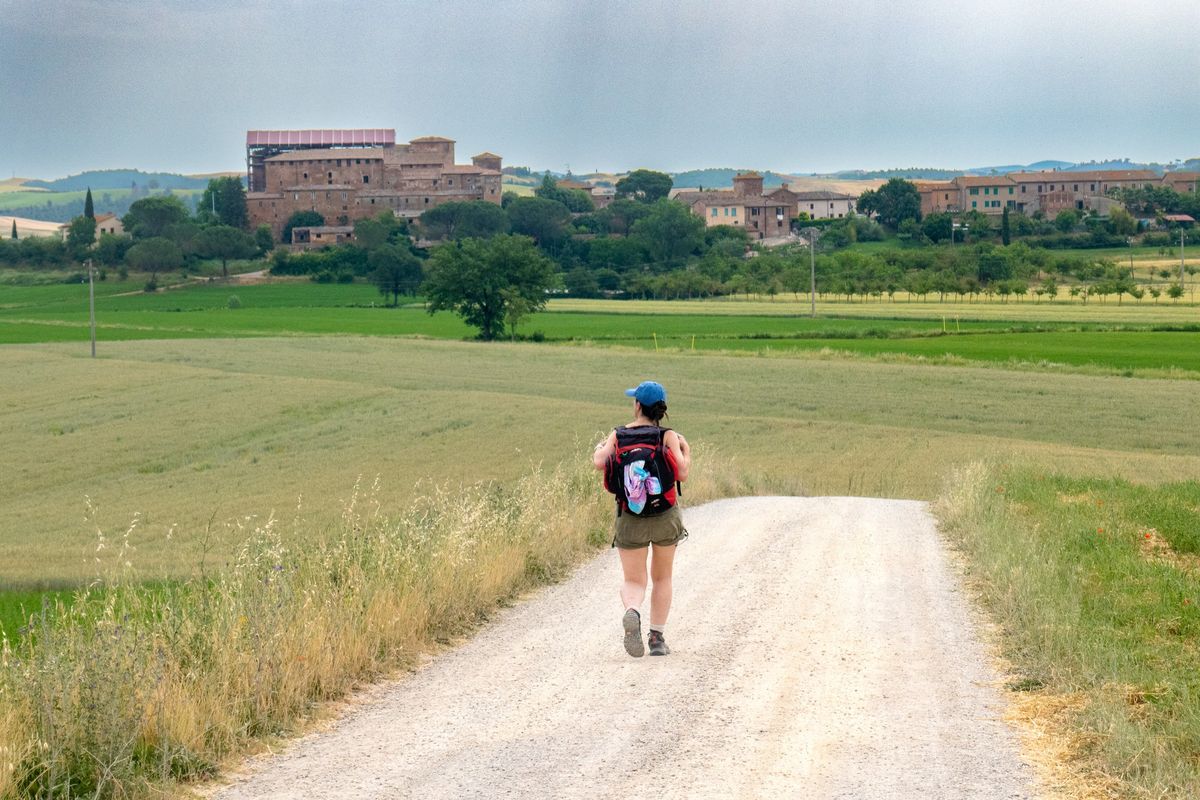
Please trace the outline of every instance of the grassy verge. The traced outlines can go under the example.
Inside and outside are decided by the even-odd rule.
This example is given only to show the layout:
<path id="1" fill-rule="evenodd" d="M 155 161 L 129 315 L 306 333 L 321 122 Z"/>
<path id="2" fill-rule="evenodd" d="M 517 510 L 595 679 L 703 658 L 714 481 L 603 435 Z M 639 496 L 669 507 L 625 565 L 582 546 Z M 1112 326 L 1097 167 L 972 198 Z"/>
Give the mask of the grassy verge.
<path id="1" fill-rule="evenodd" d="M 1200 580 L 1200 482 L 1145 486 L 1118 480 L 1068 478 L 1033 469 L 973 468 L 960 471 L 938 505 L 943 528 L 965 552 L 985 603 L 1003 630 L 1001 648 L 1021 677 L 1009 686 L 1027 696 L 1017 700 L 1040 724 L 1057 731 L 1066 765 L 1082 774 L 1086 784 L 1115 796 L 1193 799 L 1200 784 Z"/>
<path id="2" fill-rule="evenodd" d="M 261 740 L 297 730 L 314 705 L 343 695 L 359 683 L 411 662 L 414 655 L 466 630 L 507 597 L 558 577 L 581 557 L 607 542 L 610 508 L 597 491 L 595 472 L 581 468 L 539 469 L 508 486 L 489 484 L 461 490 L 433 487 L 401 515 L 381 514 L 380 487 L 356 488 L 336 526 L 311 531 L 302 518 L 286 522 L 271 517 L 252 527 L 236 558 L 218 573 L 172 584 L 141 584 L 127 570 L 37 614 L 32 631 L 0 647 L 0 797 L 140 797 L 213 775 L 221 763 Z M 696 502 L 724 494 L 752 494 L 756 487 L 711 464 L 688 487 Z M 128 540 L 109 542 L 122 566 L 129 552 Z"/>

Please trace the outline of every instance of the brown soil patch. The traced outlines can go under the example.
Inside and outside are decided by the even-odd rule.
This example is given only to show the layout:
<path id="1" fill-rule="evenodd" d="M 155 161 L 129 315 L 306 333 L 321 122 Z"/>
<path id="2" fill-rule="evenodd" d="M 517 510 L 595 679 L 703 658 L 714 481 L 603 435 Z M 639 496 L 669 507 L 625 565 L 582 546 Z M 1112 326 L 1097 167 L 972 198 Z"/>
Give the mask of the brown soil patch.
<path id="1" fill-rule="evenodd" d="M 1165 538 L 1154 527 L 1138 528 L 1138 543 L 1142 556 L 1149 561 L 1166 563 L 1180 570 L 1195 572 L 1200 572 L 1200 556 L 1193 554 L 1181 554 L 1176 552 Z"/>

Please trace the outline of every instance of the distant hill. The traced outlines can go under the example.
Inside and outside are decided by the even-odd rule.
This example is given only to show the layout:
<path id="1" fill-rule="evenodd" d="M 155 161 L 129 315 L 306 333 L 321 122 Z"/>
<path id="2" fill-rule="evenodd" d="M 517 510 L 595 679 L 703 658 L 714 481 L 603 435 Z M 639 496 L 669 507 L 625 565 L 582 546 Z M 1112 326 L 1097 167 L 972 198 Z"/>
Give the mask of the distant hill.
<path id="1" fill-rule="evenodd" d="M 963 173 L 962 170 L 911 167 L 909 168 L 897 168 L 881 170 L 845 170 L 829 174 L 824 177 L 844 180 L 888 180 L 892 178 L 938 180 L 947 180 Z"/>
<path id="2" fill-rule="evenodd" d="M 673 174 L 673 188 L 716 188 L 732 186 L 734 175 L 751 170 L 746 169 L 714 168 L 708 169 L 692 170 Z M 790 175 L 766 171 L 755 170 L 761 173 L 764 179 L 764 187 L 777 187 L 784 183 L 792 180 Z"/>
<path id="3" fill-rule="evenodd" d="M 209 183 L 206 178 L 192 177 L 171 173 L 149 173 L 134 169 L 113 169 L 89 171 L 52 181 L 32 180 L 25 183 L 26 188 L 38 188 L 56 192 L 81 191 L 90 187 L 93 191 L 107 189 L 128 189 L 134 184 L 152 189 L 205 189 Z"/>

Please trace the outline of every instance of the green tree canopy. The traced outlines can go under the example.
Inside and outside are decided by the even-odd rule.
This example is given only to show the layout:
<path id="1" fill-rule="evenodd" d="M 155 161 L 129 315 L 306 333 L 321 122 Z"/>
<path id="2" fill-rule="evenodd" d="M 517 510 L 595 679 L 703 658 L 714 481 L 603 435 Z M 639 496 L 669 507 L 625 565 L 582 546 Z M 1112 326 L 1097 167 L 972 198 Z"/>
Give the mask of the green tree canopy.
<path id="1" fill-rule="evenodd" d="M 225 225 L 218 225 L 201 229 L 196 238 L 196 250 L 202 257 L 221 259 L 223 276 L 228 277 L 227 263 L 231 259 L 243 259 L 255 257 L 258 251 L 254 238 L 239 228 Z"/>
<path id="2" fill-rule="evenodd" d="M 388 243 L 389 228 L 380 220 L 371 218 L 356 220 L 354 227 L 354 238 L 358 246 L 368 251 L 372 251 Z"/>
<path id="3" fill-rule="evenodd" d="M 78 258 L 83 258 L 95 242 L 96 220 L 86 215 L 82 215 L 73 219 L 68 226 L 67 239 L 68 249 Z"/>
<path id="4" fill-rule="evenodd" d="M 587 213 L 595 210 L 594 202 L 590 194 L 578 189 L 565 189 L 558 186 L 556 181 L 547 172 L 543 178 L 542 184 L 534 190 L 535 196 L 560 202 L 574 213 Z"/>
<path id="5" fill-rule="evenodd" d="M 92 194 L 89 186 L 86 191 L 84 209 L 84 216 L 95 221 L 94 204 Z"/>
<path id="6" fill-rule="evenodd" d="M 430 239 L 487 238 L 491 236 L 508 232 L 510 228 L 509 216 L 499 205 L 485 201 L 468 201 L 443 203 L 423 213 L 420 218 L 420 225 Z"/>
<path id="7" fill-rule="evenodd" d="M 549 248 L 566 237 L 571 218 L 569 210 L 561 203 L 555 200 L 536 197 L 524 197 L 513 200 L 506 210 L 513 232 L 531 237 L 540 247 Z"/>
<path id="8" fill-rule="evenodd" d="M 135 270 L 152 273 L 153 276 L 159 271 L 165 269 L 176 269 L 183 265 L 183 254 L 179 247 L 171 240 L 163 237 L 151 237 L 138 242 L 131 247 L 126 254 L 126 263 Z"/>
<path id="9" fill-rule="evenodd" d="M 414 294 L 422 281 L 422 262 L 405 247 L 392 244 L 384 244 L 371 252 L 368 258 L 368 264 L 371 271 L 370 279 L 384 296 L 392 295 L 392 305 L 396 307 L 400 295 L 405 293 Z"/>
<path id="10" fill-rule="evenodd" d="M 275 243 L 270 226 L 266 224 L 259 224 L 255 230 L 254 235 L 254 241 L 260 252 L 260 254 L 265 255 L 274 249 Z"/>
<path id="11" fill-rule="evenodd" d="M 178 198 L 172 195 L 161 195 L 139 199 L 132 204 L 122 220 L 123 227 L 136 239 L 145 239 L 163 236 L 169 226 L 186 221 L 189 216 L 188 210 Z"/>
<path id="12" fill-rule="evenodd" d="M 857 211 L 866 214 L 874 214 L 880 223 L 894 230 L 906 219 L 920 220 L 920 195 L 916 187 L 912 182 L 899 178 L 892 178 L 877 190 L 867 190 L 860 195 L 856 203 Z"/>
<path id="13" fill-rule="evenodd" d="M 952 216 L 948 213 L 934 213 L 928 215 L 922 220 L 921 227 L 922 234 L 935 243 L 950 239 L 952 230 Z"/>
<path id="14" fill-rule="evenodd" d="M 1123 208 L 1113 208 L 1110 213 L 1109 220 L 1109 226 L 1114 234 L 1125 236 L 1131 236 L 1137 232 L 1138 226 L 1136 219 L 1128 211 Z"/>
<path id="15" fill-rule="evenodd" d="M 618 181 L 616 187 L 617 198 L 631 198 L 647 203 L 654 203 L 667 197 L 673 185 L 673 179 L 665 173 L 644 169 L 637 169 Z"/>
<path id="16" fill-rule="evenodd" d="M 530 238 L 505 233 L 486 240 L 467 239 L 437 247 L 427 265 L 423 289 L 430 313 L 450 309 L 469 324 L 479 329 L 479 339 L 492 340 L 504 335 L 506 323 L 514 329 L 521 316 L 543 309 L 547 300 L 547 290 L 554 286 L 557 278 L 554 264 L 538 251 Z"/>
<path id="17" fill-rule="evenodd" d="M 114 266 L 122 262 L 133 243 L 132 239 L 128 236 L 106 233 L 102 233 L 95 249 L 95 256 L 101 263 L 110 266 Z"/>
<path id="18" fill-rule="evenodd" d="M 1080 218 L 1076 211 L 1070 209 L 1059 212 L 1054 220 L 1054 224 L 1059 231 L 1066 233 L 1071 231 L 1079 224 Z"/>
<path id="19" fill-rule="evenodd" d="M 320 213 L 310 210 L 301 210 L 293 213 L 285 223 L 282 232 L 282 241 L 286 243 L 292 243 L 292 230 L 296 227 L 302 227 L 321 226 L 325 224 L 325 219 Z"/>
<path id="20" fill-rule="evenodd" d="M 211 179 L 197 204 L 198 215 L 213 215 L 215 211 L 214 223 L 245 230 L 248 224 L 248 213 L 245 190 L 240 177 L 225 176 Z"/>
<path id="21" fill-rule="evenodd" d="M 683 259 L 697 250 L 704 243 L 705 223 L 684 205 L 673 200 L 661 199 L 651 206 L 649 214 L 634 224 L 631 236 L 640 241 L 655 261 L 666 264 Z"/>
<path id="22" fill-rule="evenodd" d="M 628 235 L 636 222 L 649 214 L 650 209 L 646 204 L 626 198 L 619 198 L 597 212 L 597 216 L 606 226 L 609 233 L 623 235 Z"/>

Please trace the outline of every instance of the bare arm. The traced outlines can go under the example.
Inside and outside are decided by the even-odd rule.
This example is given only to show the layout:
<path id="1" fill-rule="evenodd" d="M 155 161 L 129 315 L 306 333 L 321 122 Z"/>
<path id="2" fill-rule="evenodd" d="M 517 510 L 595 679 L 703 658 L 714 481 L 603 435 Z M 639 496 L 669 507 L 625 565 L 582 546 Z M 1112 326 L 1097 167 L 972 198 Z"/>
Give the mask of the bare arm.
<path id="1" fill-rule="evenodd" d="M 686 481 L 690 470 L 691 457 L 689 444 L 683 436 L 672 430 L 667 432 L 664 437 L 664 442 L 675 458 L 677 470 L 676 479 L 680 481 Z"/>
<path id="2" fill-rule="evenodd" d="M 609 436 L 597 443 L 593 456 L 593 464 L 598 471 L 603 471 L 610 456 L 615 452 L 616 444 L 616 434 L 614 430 Z"/>

